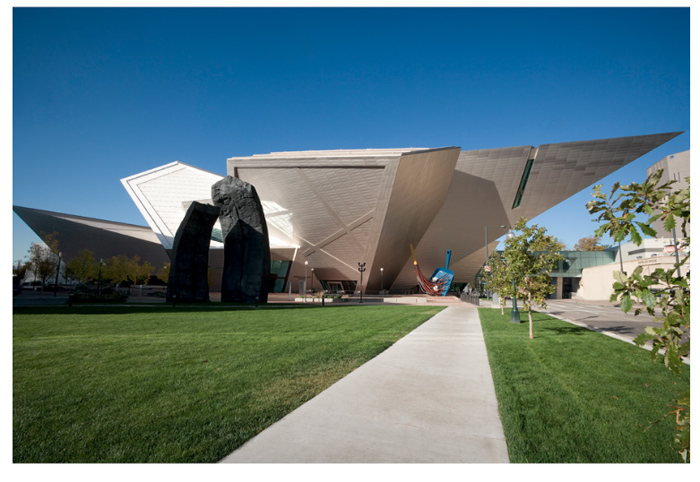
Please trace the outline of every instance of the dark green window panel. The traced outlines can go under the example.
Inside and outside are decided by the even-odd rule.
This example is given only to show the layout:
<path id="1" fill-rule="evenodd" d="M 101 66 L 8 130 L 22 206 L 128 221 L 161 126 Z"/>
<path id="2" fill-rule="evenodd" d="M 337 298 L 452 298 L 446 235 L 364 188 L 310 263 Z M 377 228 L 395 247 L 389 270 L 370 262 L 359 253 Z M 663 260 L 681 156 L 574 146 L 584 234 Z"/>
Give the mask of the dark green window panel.
<path id="1" fill-rule="evenodd" d="M 518 192 L 516 196 L 515 201 L 513 205 L 513 209 L 519 207 L 522 199 L 522 193 L 520 192 Z"/>
<path id="2" fill-rule="evenodd" d="M 512 208 L 515 209 L 520 206 L 522 199 L 523 194 L 530 176 L 531 170 L 534 163 L 534 159 L 529 159 L 526 164 L 514 202 Z"/>

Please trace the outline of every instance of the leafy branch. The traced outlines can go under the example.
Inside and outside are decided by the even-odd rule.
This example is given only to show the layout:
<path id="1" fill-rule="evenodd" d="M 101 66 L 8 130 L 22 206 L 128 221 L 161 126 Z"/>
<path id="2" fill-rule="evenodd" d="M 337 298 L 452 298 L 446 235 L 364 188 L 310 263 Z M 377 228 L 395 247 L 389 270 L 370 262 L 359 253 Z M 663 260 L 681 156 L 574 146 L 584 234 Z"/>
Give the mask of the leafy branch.
<path id="1" fill-rule="evenodd" d="M 684 359 L 690 353 L 690 269 L 682 269 L 688 265 L 691 255 L 687 254 L 670 269 L 659 268 L 645 275 L 643 266 L 638 266 L 629 276 L 622 272 L 616 272 L 611 301 L 619 300 L 622 311 L 626 313 L 631 311 L 636 301 L 641 305 L 634 310 L 635 316 L 645 311 L 654 317 L 662 326 L 647 327 L 644 333 L 636 337 L 634 341 L 639 347 L 651 341 L 652 347 L 650 352 L 652 360 L 661 358 L 665 366 L 676 374 L 680 373 Z M 673 190 L 675 180 L 660 184 L 663 170 L 657 170 L 642 184 L 633 183 L 625 186 L 615 183 L 610 193 L 602 193 L 600 184 L 594 187 L 593 199 L 586 206 L 600 224 L 595 234 L 601 236 L 607 233 L 616 241 L 621 242 L 629 236 L 638 247 L 642 241 L 642 235 L 656 237 L 657 233 L 652 224 L 660 219 L 666 231 L 673 231 L 680 224 L 682 238 L 675 248 L 677 252 L 691 245 L 687 230 L 690 222 L 690 179 L 686 178 L 689 187 Z M 683 459 L 687 461 L 690 454 L 690 396 L 688 392 L 675 401 L 672 413 L 676 414 L 676 435 L 674 440 Z"/>

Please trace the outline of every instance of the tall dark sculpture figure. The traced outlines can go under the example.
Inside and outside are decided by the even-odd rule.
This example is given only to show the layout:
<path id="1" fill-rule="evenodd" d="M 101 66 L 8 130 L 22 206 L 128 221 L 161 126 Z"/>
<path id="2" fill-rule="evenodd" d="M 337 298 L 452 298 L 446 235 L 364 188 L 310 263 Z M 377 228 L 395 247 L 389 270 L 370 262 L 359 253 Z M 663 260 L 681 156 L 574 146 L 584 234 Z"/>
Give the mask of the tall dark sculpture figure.
<path id="1" fill-rule="evenodd" d="M 218 207 L 193 201 L 177 231 L 171 253 L 171 266 L 166 297 L 167 301 L 188 302 L 209 302 L 208 267 L 208 261 L 210 242 L 212 230 L 220 211 Z"/>
<path id="2" fill-rule="evenodd" d="M 270 256 L 269 239 L 263 209 L 255 188 L 251 185 L 232 176 L 228 176 L 212 186 L 212 200 L 221 209 L 220 220 L 224 241 L 224 266 L 222 280 L 221 300 L 233 302 L 267 302 L 268 294 L 268 281 L 270 269 Z"/>

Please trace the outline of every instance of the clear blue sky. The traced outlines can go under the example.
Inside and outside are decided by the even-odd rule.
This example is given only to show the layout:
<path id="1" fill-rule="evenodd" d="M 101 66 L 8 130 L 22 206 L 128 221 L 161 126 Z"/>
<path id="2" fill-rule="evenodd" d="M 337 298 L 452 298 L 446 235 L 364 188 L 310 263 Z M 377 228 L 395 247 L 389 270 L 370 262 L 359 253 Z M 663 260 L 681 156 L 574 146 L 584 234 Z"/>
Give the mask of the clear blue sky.
<path id="1" fill-rule="evenodd" d="M 460 146 L 463 150 L 517 146 L 680 131 L 686 133 L 603 180 L 607 190 L 613 182 L 644 181 L 646 168 L 666 155 L 690 149 L 690 8 L 519 9 L 511 8 L 404 9 L 77 9 L 15 8 L 13 12 L 13 204 L 142 225 L 147 224 L 120 183 L 121 178 L 177 160 L 224 175 L 226 158 L 281 150 Z M 585 208 L 591 188 L 533 220 L 571 247 L 580 238 L 593 233 L 595 226 Z M 13 260 L 22 259 L 37 236 L 13 213 Z"/>

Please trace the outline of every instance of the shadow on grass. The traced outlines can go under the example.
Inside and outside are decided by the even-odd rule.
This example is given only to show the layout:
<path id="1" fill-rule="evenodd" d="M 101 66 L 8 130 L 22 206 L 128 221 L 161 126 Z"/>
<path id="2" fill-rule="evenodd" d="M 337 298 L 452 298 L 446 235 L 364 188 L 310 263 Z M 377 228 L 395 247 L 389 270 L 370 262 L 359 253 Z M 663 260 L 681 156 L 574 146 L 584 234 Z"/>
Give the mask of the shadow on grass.
<path id="1" fill-rule="evenodd" d="M 615 326 L 597 326 L 593 325 L 579 326 L 573 324 L 570 326 L 544 326 L 535 324 L 536 330 L 534 335 L 541 337 L 563 335 L 569 334 L 576 335 L 580 335 L 586 332 L 599 332 L 603 331 L 623 335 L 635 334 L 635 330 L 628 326 L 619 325 Z M 533 322 L 546 322 L 554 319 L 568 324 L 572 322 L 553 317 L 554 313 L 547 313 L 533 312 Z M 595 316 L 578 319 L 575 321 L 584 323 L 585 318 L 597 318 Z M 527 317 L 524 315 L 523 323 L 527 323 Z"/>
<path id="2" fill-rule="evenodd" d="M 539 332 L 535 331 L 535 336 L 538 337 L 556 336 L 563 335 L 583 335 L 591 331 L 583 327 L 571 326 L 562 326 L 560 327 L 540 327 Z"/>
<path id="3" fill-rule="evenodd" d="M 540 338 L 552 336 L 569 335 L 583 335 L 592 331 L 582 326 L 571 325 L 564 321 L 553 317 L 548 314 L 539 312 L 532 312 L 532 316 L 535 335 L 536 338 Z M 528 324 L 529 322 L 526 312 L 521 312 L 521 324 Z M 556 326 L 552 326 L 551 322 L 554 321 L 564 323 L 564 325 Z"/>

